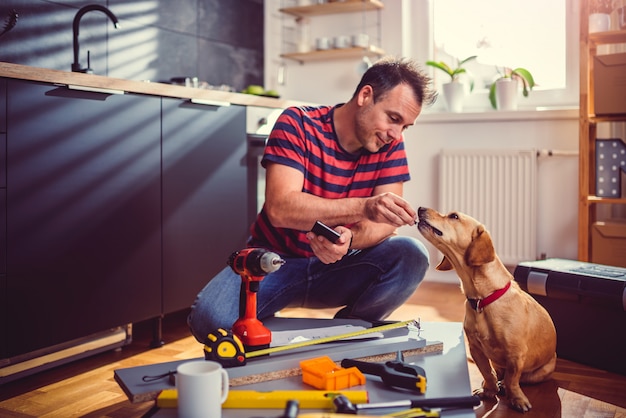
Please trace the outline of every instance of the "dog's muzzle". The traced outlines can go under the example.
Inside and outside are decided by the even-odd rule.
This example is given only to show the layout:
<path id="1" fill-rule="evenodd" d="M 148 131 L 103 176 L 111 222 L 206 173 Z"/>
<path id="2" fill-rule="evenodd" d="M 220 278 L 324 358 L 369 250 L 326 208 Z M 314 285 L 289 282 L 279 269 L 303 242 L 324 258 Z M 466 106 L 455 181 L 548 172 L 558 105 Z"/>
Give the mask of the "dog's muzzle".
<path id="1" fill-rule="evenodd" d="M 442 237 L 443 233 L 441 231 L 434 227 L 427 221 L 424 219 L 420 219 L 418 223 L 418 229 L 421 231 L 430 230 L 435 234 Z"/>

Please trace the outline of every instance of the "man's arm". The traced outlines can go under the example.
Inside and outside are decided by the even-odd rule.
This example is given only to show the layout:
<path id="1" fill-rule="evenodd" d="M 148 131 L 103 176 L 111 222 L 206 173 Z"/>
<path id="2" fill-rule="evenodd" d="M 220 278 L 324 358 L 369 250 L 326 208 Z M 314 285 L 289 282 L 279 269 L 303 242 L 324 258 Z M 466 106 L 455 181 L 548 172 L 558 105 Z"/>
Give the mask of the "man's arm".
<path id="1" fill-rule="evenodd" d="M 375 196 L 363 198 L 326 199 L 302 192 L 304 177 L 300 171 L 281 164 L 271 163 L 267 165 L 266 180 L 265 209 L 272 224 L 277 227 L 296 229 L 305 231 L 310 229 L 316 220 L 320 220 L 328 225 L 354 225 L 351 229 L 353 235 L 352 248 L 367 248 L 394 234 L 397 227 L 407 224 L 412 226 L 415 222 L 416 213 L 409 203 L 402 199 L 402 183 L 396 183 L 378 187 L 374 190 Z"/>

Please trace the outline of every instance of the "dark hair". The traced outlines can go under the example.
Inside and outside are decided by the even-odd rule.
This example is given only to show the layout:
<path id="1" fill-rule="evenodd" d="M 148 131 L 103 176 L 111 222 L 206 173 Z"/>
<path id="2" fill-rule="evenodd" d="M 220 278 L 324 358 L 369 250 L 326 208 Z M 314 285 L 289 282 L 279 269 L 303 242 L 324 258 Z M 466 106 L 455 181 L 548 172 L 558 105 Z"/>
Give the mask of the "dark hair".
<path id="1" fill-rule="evenodd" d="M 388 92 L 400 84 L 404 83 L 412 87 L 419 105 L 429 105 L 435 102 L 437 95 L 436 91 L 432 90 L 430 84 L 432 79 L 420 70 L 419 66 L 414 61 L 404 58 L 398 58 L 386 57 L 373 64 L 365 73 L 362 78 L 353 95 L 353 98 L 357 96 L 359 91 L 366 85 L 372 86 L 374 97 L 374 102 L 379 101 Z"/>

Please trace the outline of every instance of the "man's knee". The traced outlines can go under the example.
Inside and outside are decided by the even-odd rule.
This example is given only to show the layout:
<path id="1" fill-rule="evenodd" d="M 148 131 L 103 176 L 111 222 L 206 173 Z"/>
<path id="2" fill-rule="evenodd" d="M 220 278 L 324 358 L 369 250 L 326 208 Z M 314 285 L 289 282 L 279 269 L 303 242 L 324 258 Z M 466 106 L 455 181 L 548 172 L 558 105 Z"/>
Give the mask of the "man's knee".
<path id="1" fill-rule="evenodd" d="M 391 247 L 391 255 L 393 253 L 398 262 L 414 266 L 414 268 L 420 271 L 425 272 L 430 263 L 429 258 L 429 253 L 425 245 L 420 241 L 415 238 L 406 236 L 396 236 L 388 240 Z"/>

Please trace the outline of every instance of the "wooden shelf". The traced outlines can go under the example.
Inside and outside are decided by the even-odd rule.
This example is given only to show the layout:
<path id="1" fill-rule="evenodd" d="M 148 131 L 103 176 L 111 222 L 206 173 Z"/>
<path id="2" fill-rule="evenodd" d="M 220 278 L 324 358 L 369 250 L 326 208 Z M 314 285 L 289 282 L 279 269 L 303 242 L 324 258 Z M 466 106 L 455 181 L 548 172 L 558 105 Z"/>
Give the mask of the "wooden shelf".
<path id="1" fill-rule="evenodd" d="M 619 113 L 621 114 L 607 115 L 596 116 L 594 115 L 589 115 L 589 122 L 591 123 L 606 122 L 626 122 L 626 113 Z"/>
<path id="2" fill-rule="evenodd" d="M 364 56 L 373 57 L 379 57 L 385 54 L 384 50 L 373 46 L 366 48 L 359 47 L 343 48 L 339 48 L 324 50 L 319 50 L 303 53 L 291 53 L 281 54 L 281 57 L 297 61 L 301 63 L 320 60 L 337 59 L 343 59 L 360 58 Z"/>
<path id="3" fill-rule="evenodd" d="M 384 4 L 378 0 L 345 0 L 343 1 L 334 1 L 325 3 L 306 6 L 283 8 L 279 10 L 281 12 L 298 17 L 306 17 L 324 15 L 330 14 L 349 13 L 374 10 L 378 10 L 384 8 Z"/>
<path id="4" fill-rule="evenodd" d="M 591 195 L 587 197 L 588 202 L 595 204 L 626 204 L 626 198 L 614 198 L 600 197 Z"/>
<path id="5" fill-rule="evenodd" d="M 626 30 L 621 30 L 617 31 L 611 31 L 591 33 L 589 35 L 589 42 L 591 46 L 596 45 L 611 44 L 626 43 Z"/>

